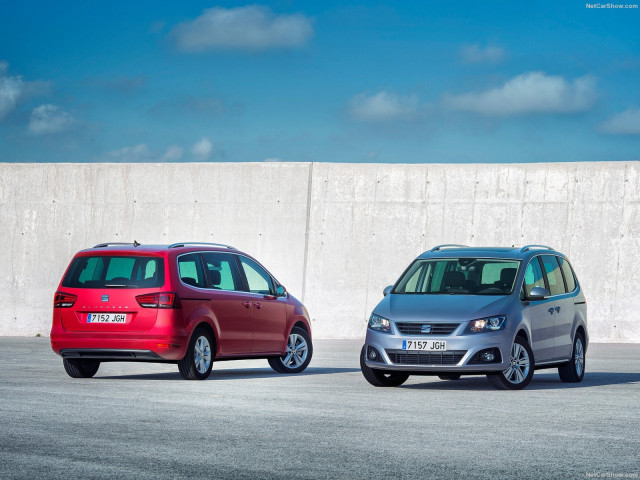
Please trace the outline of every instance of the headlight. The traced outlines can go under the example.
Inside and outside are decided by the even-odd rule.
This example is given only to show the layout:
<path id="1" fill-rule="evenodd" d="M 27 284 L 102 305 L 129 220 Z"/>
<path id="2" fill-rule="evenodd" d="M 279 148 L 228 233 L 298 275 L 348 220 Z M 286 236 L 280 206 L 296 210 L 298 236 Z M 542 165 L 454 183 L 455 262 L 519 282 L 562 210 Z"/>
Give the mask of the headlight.
<path id="1" fill-rule="evenodd" d="M 488 317 L 471 321 L 467 327 L 464 333 L 475 333 L 496 331 L 505 329 L 506 323 L 506 316 L 491 316 L 493 317 Z"/>
<path id="2" fill-rule="evenodd" d="M 371 314 L 368 325 L 369 328 L 373 330 L 385 333 L 391 333 L 390 321 L 387 319 L 374 314 Z"/>

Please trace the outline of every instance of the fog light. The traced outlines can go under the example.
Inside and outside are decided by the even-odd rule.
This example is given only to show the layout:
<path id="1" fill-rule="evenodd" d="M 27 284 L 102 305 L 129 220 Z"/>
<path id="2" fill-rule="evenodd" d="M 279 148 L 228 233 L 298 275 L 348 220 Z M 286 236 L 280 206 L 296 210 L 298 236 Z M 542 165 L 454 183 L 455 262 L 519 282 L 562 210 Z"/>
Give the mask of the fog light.
<path id="1" fill-rule="evenodd" d="M 369 349 L 369 359 L 374 360 L 376 360 L 378 356 L 378 354 L 376 350 L 374 349 Z"/>
<path id="2" fill-rule="evenodd" d="M 489 352 L 486 352 L 481 355 L 481 359 L 485 362 L 491 362 L 495 359 L 495 355 L 493 353 Z"/>

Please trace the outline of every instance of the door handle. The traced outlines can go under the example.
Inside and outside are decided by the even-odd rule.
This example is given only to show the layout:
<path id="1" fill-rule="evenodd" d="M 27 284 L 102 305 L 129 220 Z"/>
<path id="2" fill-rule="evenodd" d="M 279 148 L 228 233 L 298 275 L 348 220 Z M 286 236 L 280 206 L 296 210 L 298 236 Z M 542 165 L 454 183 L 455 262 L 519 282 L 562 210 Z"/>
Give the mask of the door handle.
<path id="1" fill-rule="evenodd" d="M 560 312 L 561 308 L 560 306 L 556 306 L 555 309 L 556 312 Z"/>
<path id="2" fill-rule="evenodd" d="M 554 312 L 554 308 L 552 307 L 553 308 L 549 308 L 548 310 L 550 314 L 553 314 Z"/>
<path id="3" fill-rule="evenodd" d="M 255 302 L 254 304 L 257 309 L 261 309 L 261 303 Z"/>
<path id="4" fill-rule="evenodd" d="M 252 303 L 248 301 L 244 301 L 246 302 L 243 302 L 243 304 L 246 308 L 250 308 L 251 304 Z"/>

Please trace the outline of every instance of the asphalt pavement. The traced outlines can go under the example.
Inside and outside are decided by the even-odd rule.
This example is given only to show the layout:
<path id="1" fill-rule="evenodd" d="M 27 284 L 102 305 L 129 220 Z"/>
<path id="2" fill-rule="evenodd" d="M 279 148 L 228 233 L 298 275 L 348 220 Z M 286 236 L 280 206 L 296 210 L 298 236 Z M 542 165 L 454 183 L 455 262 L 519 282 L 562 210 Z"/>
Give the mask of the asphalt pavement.
<path id="1" fill-rule="evenodd" d="M 65 374 L 61 359 L 51 351 L 48 338 L 1 338 L 0 343 L 0 478 L 197 479 L 281 479 L 520 478 L 640 478 L 640 344 L 592 344 L 588 352 L 586 377 L 581 384 L 561 384 L 555 369 L 538 371 L 526 391 L 495 391 L 482 376 L 465 377 L 457 381 L 442 381 L 435 377 L 412 377 L 400 388 L 383 389 L 370 386 L 360 374 L 358 357 L 362 341 L 316 340 L 313 361 L 304 373 L 290 376 L 273 373 L 265 360 L 216 362 L 210 379 L 200 382 L 182 380 L 175 365 L 135 363 L 103 363 L 94 379 L 71 379 Z"/>

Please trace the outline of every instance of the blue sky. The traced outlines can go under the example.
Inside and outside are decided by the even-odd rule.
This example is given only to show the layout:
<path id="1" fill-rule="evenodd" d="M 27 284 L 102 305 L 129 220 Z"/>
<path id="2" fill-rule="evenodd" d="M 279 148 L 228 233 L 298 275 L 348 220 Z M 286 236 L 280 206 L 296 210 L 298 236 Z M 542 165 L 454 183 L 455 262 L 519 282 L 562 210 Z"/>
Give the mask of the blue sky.
<path id="1" fill-rule="evenodd" d="M 50 2 L 46 1 L 0 2 L 0 162 L 307 161 L 419 163 L 602 161 L 640 160 L 640 9 L 588 8 L 585 1 L 494 2 L 460 1 L 365 3 L 288 1 L 253 4 L 232 2 L 82 1 Z"/>

